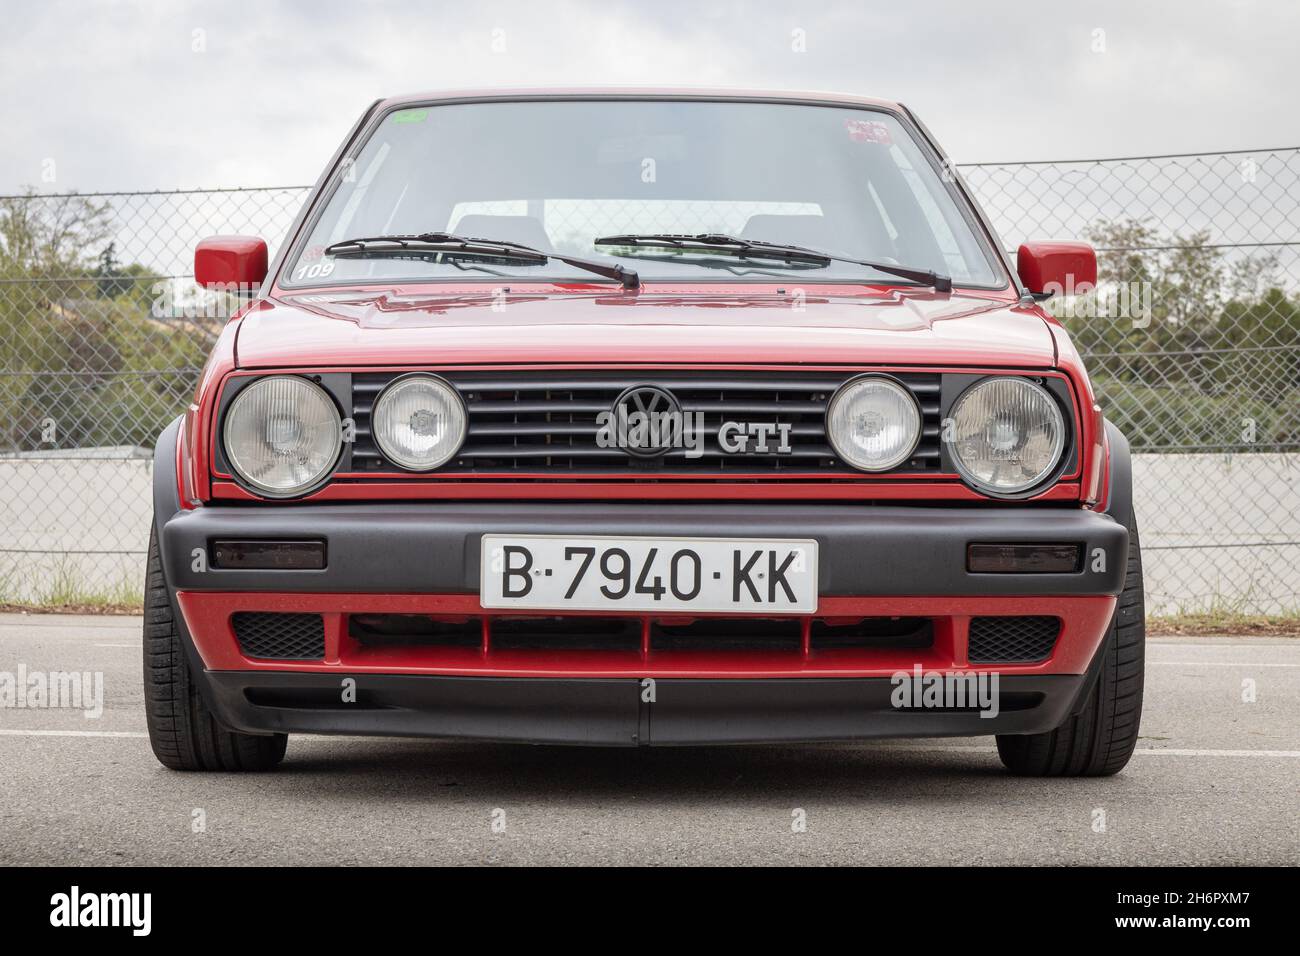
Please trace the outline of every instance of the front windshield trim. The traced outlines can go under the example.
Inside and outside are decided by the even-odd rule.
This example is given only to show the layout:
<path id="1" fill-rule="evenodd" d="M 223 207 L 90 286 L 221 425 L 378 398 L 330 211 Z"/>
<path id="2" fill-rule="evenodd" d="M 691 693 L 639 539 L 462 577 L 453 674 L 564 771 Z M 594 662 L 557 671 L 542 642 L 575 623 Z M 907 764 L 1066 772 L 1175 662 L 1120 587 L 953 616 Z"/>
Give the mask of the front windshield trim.
<path id="1" fill-rule="evenodd" d="M 290 273 L 343 181 L 340 170 L 349 168 L 382 125 L 394 113 L 445 106 L 521 102 L 689 102 L 777 104 L 853 110 L 888 115 L 900 124 L 924 157 L 971 232 L 972 238 L 995 275 L 1001 275 L 1001 281 L 990 285 L 953 279 L 953 292 L 963 289 L 979 291 L 1003 291 L 1013 287 L 1012 272 L 990 229 L 973 207 L 973 201 L 945 170 L 944 161 L 931 140 L 906 109 L 897 110 L 880 105 L 794 95 L 736 95 L 685 92 L 533 93 L 512 92 L 393 102 L 384 109 L 372 113 L 330 169 L 321 188 L 316 189 L 309 213 L 303 217 L 288 246 L 289 252 L 281 258 L 272 288 L 295 292 L 372 285 L 404 286 L 409 285 L 465 284 L 467 276 L 404 277 L 372 281 L 353 279 L 330 282 L 312 278 L 293 282 Z M 775 275 L 756 280 L 730 273 L 724 277 L 643 277 L 641 285 L 746 284 L 788 284 Z M 484 281 L 553 285 L 590 284 L 589 275 L 578 270 L 571 276 L 484 276 Z M 926 288 L 920 284 L 903 279 L 881 281 L 869 276 L 815 279 L 802 275 L 799 284 L 897 286 L 905 288 Z"/>

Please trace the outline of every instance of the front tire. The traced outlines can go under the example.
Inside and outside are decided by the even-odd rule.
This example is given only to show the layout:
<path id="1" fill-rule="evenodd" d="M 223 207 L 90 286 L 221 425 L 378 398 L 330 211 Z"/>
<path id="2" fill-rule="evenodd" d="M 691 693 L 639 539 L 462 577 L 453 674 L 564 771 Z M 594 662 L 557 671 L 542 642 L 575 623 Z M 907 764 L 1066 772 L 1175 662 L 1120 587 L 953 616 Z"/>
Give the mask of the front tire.
<path id="1" fill-rule="evenodd" d="M 144 692 L 148 733 L 154 754 L 164 766 L 176 770 L 229 771 L 265 771 L 273 768 L 285 757 L 287 734 L 260 736 L 232 731 L 221 726 L 203 701 L 193 681 L 189 661 L 175 623 L 162 568 L 156 532 L 151 530 L 147 563 L 144 616 Z"/>
<path id="2" fill-rule="evenodd" d="M 1121 770 L 1131 758 L 1138 738 L 1143 692 L 1145 644 L 1145 611 L 1141 557 L 1136 520 L 1130 526 L 1128 561 L 1125 583 L 1107 634 L 1101 670 L 1081 711 L 1050 732 L 1027 735 L 1000 735 L 996 738 L 999 755 L 1007 769 L 1020 776 L 1109 776 Z"/>

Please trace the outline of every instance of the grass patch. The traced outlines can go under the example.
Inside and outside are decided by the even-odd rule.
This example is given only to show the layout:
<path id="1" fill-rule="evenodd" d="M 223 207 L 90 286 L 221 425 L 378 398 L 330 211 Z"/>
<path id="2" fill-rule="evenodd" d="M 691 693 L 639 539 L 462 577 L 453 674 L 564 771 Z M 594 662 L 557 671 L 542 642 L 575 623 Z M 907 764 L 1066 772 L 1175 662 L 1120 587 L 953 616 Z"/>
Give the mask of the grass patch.
<path id="1" fill-rule="evenodd" d="M 1300 637 L 1300 613 L 1277 615 L 1257 615 L 1233 611 L 1214 610 L 1206 612 L 1155 616 L 1147 618 L 1147 634 L 1154 636 L 1185 636 L 1212 635 Z"/>
<path id="2" fill-rule="evenodd" d="M 36 591 L 33 603 L 40 606 L 63 607 L 120 607 L 127 606 L 143 608 L 143 591 L 139 580 L 121 578 L 108 589 L 87 589 L 83 583 L 83 577 L 75 563 L 63 556 L 56 561 L 47 579 Z"/>
<path id="3" fill-rule="evenodd" d="M 13 571 L 0 574 L 0 612 L 126 615 L 143 613 L 143 590 L 141 582 L 133 576 L 122 578 L 108 588 L 88 588 L 76 563 L 61 555 L 51 567 L 41 569 L 40 579 L 23 588 L 19 586 Z"/>
<path id="4" fill-rule="evenodd" d="M 138 615 L 142 613 L 142 603 L 131 604 L 127 603 L 120 604 L 103 601 L 85 604 L 45 604 L 15 603 L 0 601 L 0 613 L 103 615 Z"/>

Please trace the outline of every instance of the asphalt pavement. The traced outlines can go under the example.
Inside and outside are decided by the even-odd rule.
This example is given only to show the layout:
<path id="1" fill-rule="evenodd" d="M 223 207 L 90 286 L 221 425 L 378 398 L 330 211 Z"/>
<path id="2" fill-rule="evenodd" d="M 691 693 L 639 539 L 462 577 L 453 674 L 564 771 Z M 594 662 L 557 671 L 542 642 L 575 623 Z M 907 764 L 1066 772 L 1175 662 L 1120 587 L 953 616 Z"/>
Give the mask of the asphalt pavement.
<path id="1" fill-rule="evenodd" d="M 292 737 L 282 769 L 263 775 L 186 774 L 164 770 L 153 758 L 144 732 L 139 618 L 0 614 L 0 673 L 81 671 L 103 681 L 103 711 L 0 706 L 0 864 L 1005 864 L 1300 864 L 1300 639 L 1226 638 L 1149 639 L 1145 710 L 1139 751 L 1120 776 L 1101 779 L 1025 780 L 1004 773 L 989 738 L 871 742 L 858 744 L 622 750 L 381 739 Z"/>

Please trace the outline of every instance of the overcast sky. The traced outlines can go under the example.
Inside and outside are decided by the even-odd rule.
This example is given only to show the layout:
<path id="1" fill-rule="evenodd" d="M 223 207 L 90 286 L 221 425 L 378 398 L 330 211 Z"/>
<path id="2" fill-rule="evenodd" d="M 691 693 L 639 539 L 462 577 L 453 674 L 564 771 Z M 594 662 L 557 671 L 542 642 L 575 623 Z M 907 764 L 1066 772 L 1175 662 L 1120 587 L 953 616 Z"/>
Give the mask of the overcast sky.
<path id="1" fill-rule="evenodd" d="M 430 89 L 525 85 L 697 85 L 845 91 L 901 100 L 915 109 L 958 162 L 1089 157 L 1300 145 L 1295 56 L 1300 48 L 1300 3 L 1292 2 L 976 2 L 769 2 L 740 0 L 408 3 L 360 0 L 91 3 L 5 0 L 0 56 L 4 135 L 0 137 L 0 193 L 31 185 L 43 191 L 278 185 L 311 182 L 360 111 L 379 96 Z"/>

